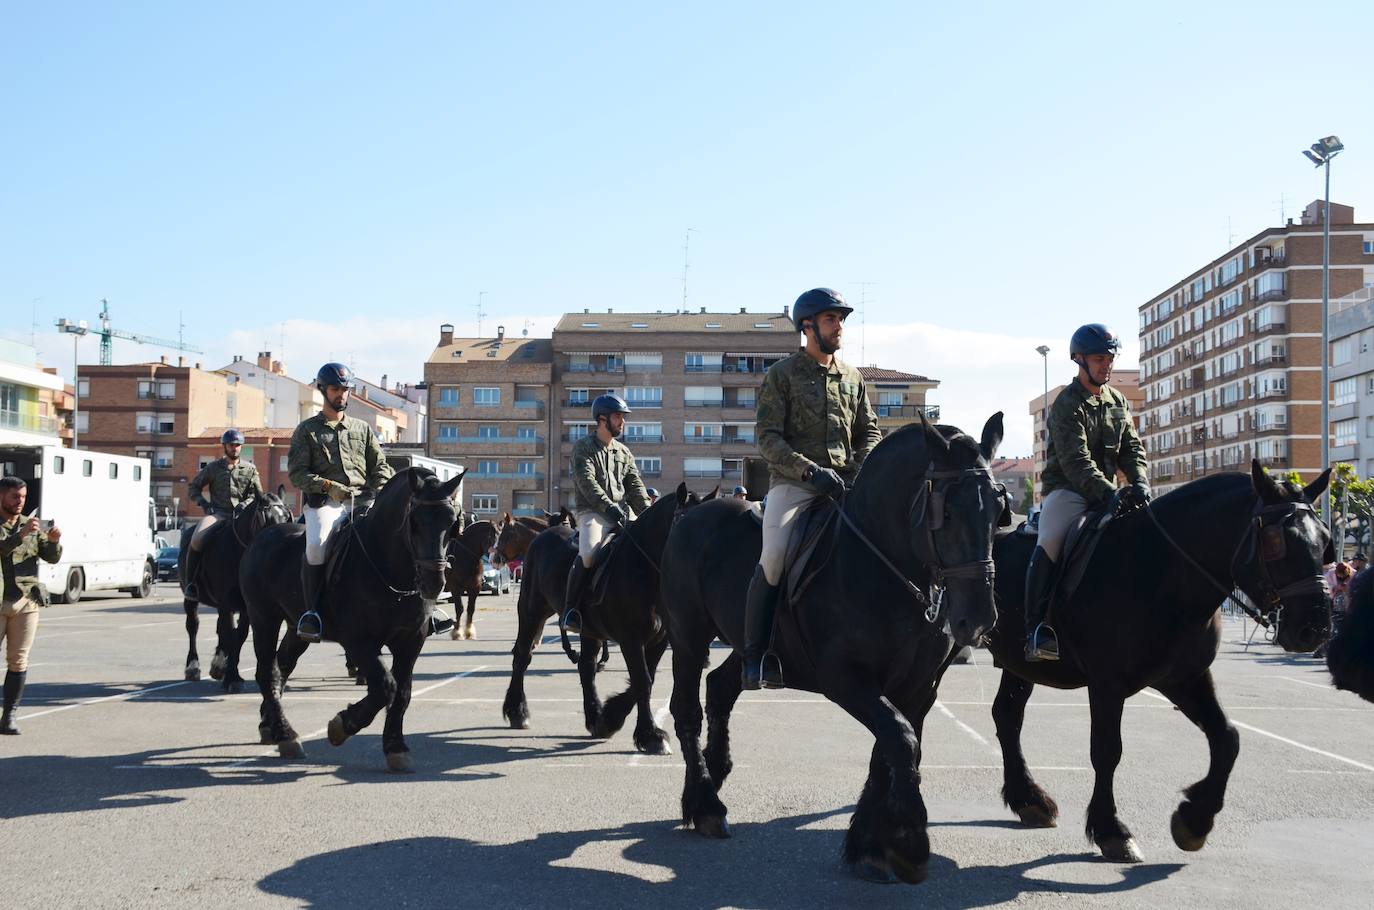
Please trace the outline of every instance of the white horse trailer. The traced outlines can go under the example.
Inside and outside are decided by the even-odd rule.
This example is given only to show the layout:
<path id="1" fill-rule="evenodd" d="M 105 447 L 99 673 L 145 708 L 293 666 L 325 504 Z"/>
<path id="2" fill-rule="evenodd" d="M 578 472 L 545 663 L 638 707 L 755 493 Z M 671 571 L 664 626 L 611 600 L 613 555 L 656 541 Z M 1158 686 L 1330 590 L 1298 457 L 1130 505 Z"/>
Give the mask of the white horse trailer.
<path id="1" fill-rule="evenodd" d="M 417 454 L 399 452 L 385 454 L 386 461 L 397 472 L 413 467 L 425 468 L 433 472 L 441 482 L 446 482 L 464 470 L 462 465 Z M 463 502 L 463 485 L 461 481 L 454 498 L 458 502 Z"/>
<path id="2" fill-rule="evenodd" d="M 150 595 L 155 571 L 153 544 L 153 513 L 150 495 L 150 460 L 86 450 L 74 450 L 55 445 L 4 445 L 0 447 L 0 466 L 5 474 L 21 477 L 28 485 L 25 512 L 55 523 L 61 530 L 62 559 L 54 566 L 38 560 L 38 576 L 54 598 L 76 603 L 86 591 L 118 590 L 140 598 Z"/>

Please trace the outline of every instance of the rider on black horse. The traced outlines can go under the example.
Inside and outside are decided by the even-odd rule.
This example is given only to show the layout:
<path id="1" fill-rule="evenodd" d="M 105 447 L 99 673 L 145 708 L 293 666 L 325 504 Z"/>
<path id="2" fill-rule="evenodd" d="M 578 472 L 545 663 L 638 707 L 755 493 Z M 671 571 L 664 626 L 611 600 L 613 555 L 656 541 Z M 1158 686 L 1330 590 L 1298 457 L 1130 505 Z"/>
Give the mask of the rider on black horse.
<path id="1" fill-rule="evenodd" d="M 237 428 L 228 428 L 220 438 L 224 456 L 205 465 L 188 484 L 190 500 L 200 506 L 207 514 L 198 522 L 185 557 L 185 597 L 198 601 L 197 575 L 199 560 L 207 533 L 217 522 L 231 520 L 238 505 L 252 500 L 264 493 L 258 469 L 251 461 L 242 461 L 240 457 L 245 437 Z M 210 498 L 206 499 L 202 491 L 208 485 L 210 489 Z"/>
<path id="2" fill-rule="evenodd" d="M 746 604 L 742 683 L 745 690 L 782 687 L 780 670 L 771 663 L 765 677 L 763 658 L 771 633 L 790 533 L 796 518 L 817 496 L 834 496 L 853 481 L 865 457 L 882 437 L 859 370 L 834 357 L 840 346 L 844 319 L 853 311 L 838 292 L 818 287 L 799 296 L 792 313 L 796 329 L 805 335 L 805 348 L 768 368 L 756 407 L 757 447 L 770 468 L 770 483 L 764 514 L 760 560 L 750 584 Z"/>
<path id="3" fill-rule="evenodd" d="M 288 459 L 289 479 L 303 493 L 306 540 L 302 577 L 305 611 L 298 622 L 297 635 L 303 642 L 321 642 L 324 627 L 318 610 L 326 569 L 327 542 L 332 532 L 341 525 L 352 511 L 364 509 L 394 472 L 384 457 L 375 434 L 363 420 L 345 415 L 353 385 L 353 372 L 343 364 L 331 362 L 319 368 L 315 382 L 325 401 L 321 412 L 299 424 L 292 436 Z"/>
<path id="4" fill-rule="evenodd" d="M 613 394 L 605 394 L 595 399 L 591 408 L 596 430 L 574 444 L 571 458 L 575 492 L 574 508 L 579 539 L 579 559 L 574 560 L 568 574 L 563 625 L 569 631 L 581 633 L 580 606 L 590 568 L 595 564 L 595 555 L 611 531 L 648 509 L 651 503 L 630 449 L 616 439 L 624 433 L 625 416 L 632 412 L 625 400 Z"/>
<path id="5" fill-rule="evenodd" d="M 1083 512 L 1101 508 L 1115 492 L 1118 468 L 1130 485 L 1121 493 L 1120 506 L 1128 509 L 1145 505 L 1150 499 L 1145 453 L 1124 395 L 1109 386 L 1114 359 L 1121 346 L 1119 338 L 1103 324 L 1087 324 L 1075 331 L 1070 344 L 1070 357 L 1078 366 L 1078 375 L 1057 397 L 1048 415 L 1045 467 L 1041 475 L 1041 506 L 1036 547 L 1027 568 L 1025 601 L 1027 638 L 1024 657 L 1028 661 L 1059 659 L 1058 637 L 1046 620 L 1056 563 L 1067 534 Z"/>

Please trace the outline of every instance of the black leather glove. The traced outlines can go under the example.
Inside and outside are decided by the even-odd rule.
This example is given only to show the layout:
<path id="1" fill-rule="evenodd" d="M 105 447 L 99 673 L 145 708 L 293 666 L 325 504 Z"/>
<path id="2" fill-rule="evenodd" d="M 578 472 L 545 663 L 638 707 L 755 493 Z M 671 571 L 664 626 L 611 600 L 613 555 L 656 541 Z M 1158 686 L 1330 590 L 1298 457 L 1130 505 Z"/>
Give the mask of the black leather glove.
<path id="1" fill-rule="evenodd" d="M 605 511 L 605 515 L 615 524 L 622 527 L 626 524 L 627 518 L 625 511 L 621 509 L 619 505 L 612 503 Z"/>
<path id="2" fill-rule="evenodd" d="M 1123 509 L 1127 511 L 1144 506 L 1150 502 L 1151 494 L 1148 483 L 1142 479 L 1133 482 L 1122 490 L 1119 501 Z"/>
<path id="3" fill-rule="evenodd" d="M 844 481 L 837 472 L 830 468 L 819 466 L 812 466 L 805 479 L 823 495 L 833 496 L 844 489 Z"/>

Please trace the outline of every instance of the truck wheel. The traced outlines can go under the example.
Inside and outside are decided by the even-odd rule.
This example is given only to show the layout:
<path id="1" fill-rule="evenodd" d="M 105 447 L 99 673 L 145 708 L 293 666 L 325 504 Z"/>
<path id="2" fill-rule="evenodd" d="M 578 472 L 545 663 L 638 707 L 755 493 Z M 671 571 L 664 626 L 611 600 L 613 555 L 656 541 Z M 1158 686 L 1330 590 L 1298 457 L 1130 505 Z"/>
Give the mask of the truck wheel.
<path id="1" fill-rule="evenodd" d="M 74 604 L 80 601 L 84 588 L 84 579 L 82 571 L 78 568 L 71 568 L 68 573 L 66 585 L 62 595 L 63 602 L 67 604 Z"/>
<path id="2" fill-rule="evenodd" d="M 152 592 L 154 580 L 153 575 L 153 570 L 151 564 L 145 563 L 140 584 L 136 587 L 128 590 L 134 598 L 139 599 L 147 598 Z"/>

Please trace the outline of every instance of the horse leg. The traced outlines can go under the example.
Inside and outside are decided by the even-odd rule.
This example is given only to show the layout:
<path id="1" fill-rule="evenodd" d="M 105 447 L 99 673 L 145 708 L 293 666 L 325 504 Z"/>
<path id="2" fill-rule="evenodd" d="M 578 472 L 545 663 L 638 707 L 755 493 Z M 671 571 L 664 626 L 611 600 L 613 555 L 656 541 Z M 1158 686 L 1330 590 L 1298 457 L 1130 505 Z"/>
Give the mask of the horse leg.
<path id="1" fill-rule="evenodd" d="M 513 729 L 528 729 L 530 715 L 524 687 L 525 675 L 542 632 L 547 615 L 535 615 L 545 613 L 532 591 L 532 585 L 524 585 L 517 601 L 518 631 L 512 650 L 512 675 L 503 701 L 502 715 Z"/>
<path id="2" fill-rule="evenodd" d="M 261 697 L 259 733 L 262 742 L 276 744 L 280 755 L 285 758 L 302 758 L 304 754 L 298 735 L 286 717 L 280 701 L 282 675 L 276 658 L 277 638 L 283 621 L 278 617 L 257 619 L 255 623 L 254 647 L 257 663 L 255 674 Z"/>
<path id="3" fill-rule="evenodd" d="M 653 673 L 650 668 L 644 645 L 634 644 L 627 646 L 622 643 L 622 651 L 630 676 L 630 692 L 638 712 L 633 738 L 637 749 L 647 754 L 660 755 L 671 753 L 667 735 L 654 721 L 652 699 Z M 656 642 L 648 646 L 658 652 L 651 657 L 655 667 L 667 642 Z M 603 715 L 610 714 L 608 709 Z"/>
<path id="4" fill-rule="evenodd" d="M 1091 739 L 1090 754 L 1095 774 L 1094 790 L 1088 809 L 1085 830 L 1087 837 L 1096 843 L 1105 858 L 1114 862 L 1141 862 L 1144 858 L 1130 831 L 1118 817 L 1114 796 L 1113 777 L 1122 753 L 1121 727 L 1124 699 L 1114 693 L 1110 694 L 1090 688 Z"/>
<path id="5" fill-rule="evenodd" d="M 1210 670 L 1205 670 L 1197 678 L 1185 684 L 1158 688 L 1206 735 L 1210 757 L 1208 772 L 1205 777 L 1184 790 L 1185 798 L 1171 817 L 1171 832 L 1176 844 L 1183 850 L 1194 851 L 1202 849 L 1213 826 L 1214 818 L 1222 809 L 1229 776 L 1239 751 L 1239 734 L 1225 715 L 1217 699 Z"/>
<path id="6" fill-rule="evenodd" d="M 199 631 L 198 601 L 187 598 L 183 598 L 183 607 L 185 614 L 185 627 L 188 635 L 189 645 L 184 674 L 185 680 L 200 680 L 201 676 L 196 639 Z"/>
<path id="7" fill-rule="evenodd" d="M 223 607 L 216 607 L 216 646 L 209 671 L 212 679 L 221 682 L 222 688 L 225 672 L 227 648 L 226 644 L 233 635 L 232 618 Z"/>
<path id="8" fill-rule="evenodd" d="M 699 695 L 701 677 L 709 644 L 709 640 L 695 649 L 679 639 L 672 652 L 673 686 L 670 704 L 675 730 L 685 762 L 685 780 L 681 798 L 683 824 L 692 826 L 699 833 L 707 837 L 724 838 L 730 837 L 726 806 L 721 801 L 701 749 L 700 742 L 703 714 Z M 728 726 L 728 711 L 721 724 Z M 735 673 L 738 679 L 738 664 Z"/>
<path id="9" fill-rule="evenodd" d="M 718 792 L 733 768 L 730 753 L 729 720 L 734 706 L 742 690 L 741 679 L 742 656 L 735 650 L 722 664 L 706 675 L 706 715 L 708 736 L 704 756 L 707 771 Z"/>
<path id="10" fill-rule="evenodd" d="M 466 624 L 464 630 L 464 637 L 469 640 L 476 640 L 474 622 L 478 593 L 478 589 L 474 589 L 469 595 L 468 600 Z M 455 624 L 455 632 L 458 626 Z M 457 622 L 456 616 L 455 623 Z"/>
<path id="11" fill-rule="evenodd" d="M 363 698 L 340 711 L 328 724 L 328 739 L 332 746 L 340 746 L 350 737 L 371 724 L 378 712 L 390 705 L 396 693 L 396 681 L 382 662 L 379 650 L 373 644 L 352 645 L 345 648 L 350 660 L 366 674 L 368 682 L 367 693 Z"/>
<path id="12" fill-rule="evenodd" d="M 992 706 L 992 714 L 1003 757 L 1003 782 L 1002 796 L 1005 803 L 1027 827 L 1040 828 L 1056 826 L 1059 810 L 1056 801 L 1034 781 L 1027 766 L 1021 744 L 1021 734 L 1026 706 L 1035 685 L 1007 671 L 1003 671 L 999 688 Z"/>
<path id="13" fill-rule="evenodd" d="M 387 709 L 382 739 L 388 770 L 395 773 L 407 773 L 413 770 L 413 763 L 403 735 L 405 715 L 411 699 L 413 668 L 425 641 L 426 629 L 416 635 L 402 638 L 400 642 L 392 641 L 389 645 L 392 655 L 392 675 L 395 685 L 395 692 Z"/>
<path id="14" fill-rule="evenodd" d="M 226 656 L 225 680 L 228 691 L 232 693 L 242 692 L 244 681 L 239 668 L 243 647 L 247 639 L 250 629 L 246 607 L 242 604 L 241 600 L 234 610 L 236 621 L 234 633 L 230 640 L 231 647 Z"/>
<path id="15" fill-rule="evenodd" d="M 596 686 L 596 673 L 595 660 L 600 641 L 585 634 L 581 638 L 582 647 L 578 663 L 578 669 L 583 695 L 584 720 L 586 729 L 591 736 L 603 739 L 609 738 L 618 731 L 624 719 L 624 714 L 613 727 L 608 725 L 609 719 L 605 716 Z"/>
<path id="16" fill-rule="evenodd" d="M 231 604 L 227 603 L 217 608 L 217 646 L 211 669 L 212 678 L 219 680 L 223 689 L 233 695 L 243 691 L 243 680 L 238 669 L 239 652 L 246 637 L 247 629 L 240 630 L 236 625 L 235 611 Z"/>

